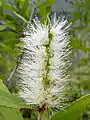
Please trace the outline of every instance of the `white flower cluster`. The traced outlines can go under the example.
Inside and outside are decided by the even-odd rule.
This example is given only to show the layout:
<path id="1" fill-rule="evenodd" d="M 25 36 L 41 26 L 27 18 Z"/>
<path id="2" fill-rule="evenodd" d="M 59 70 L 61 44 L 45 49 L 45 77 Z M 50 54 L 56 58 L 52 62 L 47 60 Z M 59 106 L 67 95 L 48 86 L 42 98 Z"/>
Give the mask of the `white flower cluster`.
<path id="1" fill-rule="evenodd" d="M 68 21 L 60 18 L 57 19 L 55 15 L 52 19 L 51 21 L 49 18 L 48 22 L 49 20 L 48 25 L 46 21 L 46 23 L 40 23 L 40 21 L 34 21 L 34 23 L 32 24 L 28 24 L 28 25 L 24 33 L 26 36 L 21 40 L 24 42 L 24 46 L 25 50 L 22 58 L 19 65 L 17 70 L 18 72 L 18 86 L 21 88 L 19 93 L 21 97 L 25 100 L 27 104 L 37 105 L 41 107 L 42 106 L 45 104 L 50 107 L 59 107 L 60 105 L 61 99 L 63 99 L 63 93 L 66 87 L 68 79 L 67 80 L 66 70 L 69 64 L 68 60 L 69 48 L 69 41 L 68 32 L 69 26 L 66 27 L 67 22 Z"/>

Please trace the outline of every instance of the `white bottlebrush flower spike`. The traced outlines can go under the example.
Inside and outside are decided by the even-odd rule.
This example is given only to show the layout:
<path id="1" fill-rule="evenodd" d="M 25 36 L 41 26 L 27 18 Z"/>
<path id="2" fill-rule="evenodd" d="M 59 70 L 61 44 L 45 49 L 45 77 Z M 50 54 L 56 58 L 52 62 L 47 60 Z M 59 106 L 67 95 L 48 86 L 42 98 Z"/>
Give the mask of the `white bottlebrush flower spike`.
<path id="1" fill-rule="evenodd" d="M 67 83 L 67 79 L 66 70 L 68 66 L 68 57 L 69 49 L 68 30 L 69 26 L 67 27 L 64 26 L 67 24 L 67 20 L 62 19 L 58 18 L 58 20 L 55 15 L 50 22 L 50 19 L 48 19 L 48 25 L 47 22 L 44 24 L 39 21 L 34 21 L 34 23 L 32 24 L 28 24 L 28 25 L 24 33 L 26 36 L 21 40 L 24 42 L 24 46 L 25 50 L 17 70 L 18 72 L 18 76 L 19 80 L 18 85 L 21 89 L 20 90 L 20 96 L 25 100 L 27 104 L 37 105 L 41 107 L 42 106 L 45 104 L 50 107 L 60 107 L 60 103 L 63 98 L 63 93 L 65 89 Z"/>

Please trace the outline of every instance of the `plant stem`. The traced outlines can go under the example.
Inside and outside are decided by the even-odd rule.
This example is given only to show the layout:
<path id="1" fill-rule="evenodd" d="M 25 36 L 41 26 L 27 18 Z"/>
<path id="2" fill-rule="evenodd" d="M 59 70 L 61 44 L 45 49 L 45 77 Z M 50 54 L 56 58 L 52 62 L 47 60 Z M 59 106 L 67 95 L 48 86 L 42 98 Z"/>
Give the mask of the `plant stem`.
<path id="1" fill-rule="evenodd" d="M 40 113 L 39 111 L 38 119 L 36 120 L 41 120 L 41 119 L 43 112 L 42 110 Z"/>
<path id="2" fill-rule="evenodd" d="M 45 104 L 40 108 L 39 107 L 39 111 L 37 112 L 39 112 L 38 119 L 36 120 L 41 120 L 43 112 L 49 107 Z"/>

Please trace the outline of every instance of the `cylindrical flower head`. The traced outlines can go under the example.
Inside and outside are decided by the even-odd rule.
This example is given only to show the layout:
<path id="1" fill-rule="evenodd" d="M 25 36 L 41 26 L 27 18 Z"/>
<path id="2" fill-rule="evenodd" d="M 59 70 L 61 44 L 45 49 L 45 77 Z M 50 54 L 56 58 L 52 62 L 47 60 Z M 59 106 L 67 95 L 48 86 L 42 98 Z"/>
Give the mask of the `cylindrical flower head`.
<path id="1" fill-rule="evenodd" d="M 21 60 L 17 70 L 18 74 L 18 85 L 20 88 L 20 93 L 19 91 L 20 96 L 24 99 L 27 104 L 30 104 L 40 106 L 40 107 L 44 105 L 45 104 L 50 107 L 60 107 L 60 103 L 64 98 L 63 99 L 63 94 L 65 90 L 67 84 L 68 78 L 67 80 L 66 70 L 69 64 L 68 60 L 69 48 L 69 41 L 68 32 L 69 26 L 66 26 L 67 22 L 68 21 L 60 18 L 57 19 L 55 15 L 52 19 L 53 20 L 48 19 L 48 25 L 46 21 L 46 23 L 42 23 L 39 21 L 34 21 L 34 23 L 32 24 L 28 24 L 26 29 L 24 33 L 25 35 L 25 37 L 21 39 L 24 43 L 24 49 L 25 47 L 24 53 Z"/>

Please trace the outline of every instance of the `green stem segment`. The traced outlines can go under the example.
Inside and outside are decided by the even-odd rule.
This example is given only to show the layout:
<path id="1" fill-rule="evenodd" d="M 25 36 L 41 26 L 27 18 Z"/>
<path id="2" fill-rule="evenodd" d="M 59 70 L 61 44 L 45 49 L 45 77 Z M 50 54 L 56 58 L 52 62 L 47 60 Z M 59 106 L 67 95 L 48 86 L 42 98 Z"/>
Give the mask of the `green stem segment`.
<path id="1" fill-rule="evenodd" d="M 43 76 L 43 83 L 45 91 L 50 85 L 50 81 L 51 82 L 49 75 L 48 77 L 48 72 L 49 74 L 51 63 L 50 65 L 51 53 L 51 48 L 50 48 L 53 37 L 53 34 L 49 32 L 48 35 L 49 40 L 42 45 L 45 47 L 47 56 L 46 55 L 45 62 L 45 67 L 44 65 L 45 74 Z"/>

